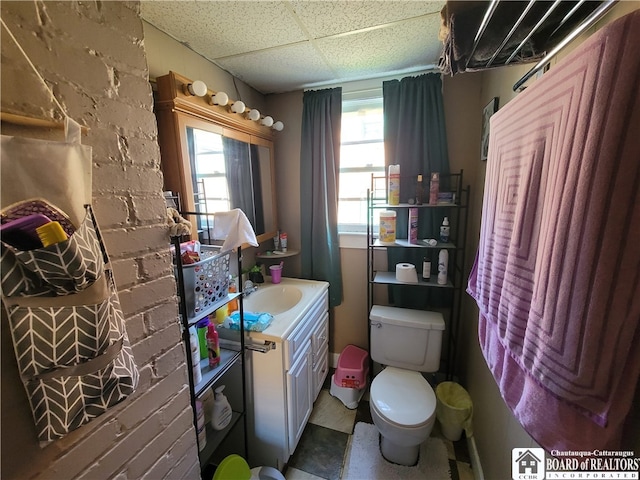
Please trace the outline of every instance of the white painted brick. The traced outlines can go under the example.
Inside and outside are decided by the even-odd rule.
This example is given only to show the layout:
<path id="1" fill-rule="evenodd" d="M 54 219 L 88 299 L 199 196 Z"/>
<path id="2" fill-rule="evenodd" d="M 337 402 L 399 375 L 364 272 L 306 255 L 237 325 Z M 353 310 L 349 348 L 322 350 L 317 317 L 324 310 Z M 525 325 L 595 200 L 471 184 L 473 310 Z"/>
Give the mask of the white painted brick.
<path id="1" fill-rule="evenodd" d="M 94 185 L 100 185 L 96 189 L 96 193 L 107 193 L 124 194 L 130 191 L 135 191 L 139 194 L 146 193 L 154 193 L 161 192 L 163 187 L 162 184 L 163 179 L 160 170 L 151 170 L 147 168 L 129 165 L 105 163 L 106 164 L 95 164 L 93 169 L 94 181 Z"/>
<path id="2" fill-rule="evenodd" d="M 193 429 L 184 433 L 171 448 L 142 478 L 144 480 L 154 480 L 162 478 L 174 480 L 179 479 L 188 479 L 201 480 L 198 456 L 195 452 L 197 451 L 196 436 Z M 168 471 L 168 474 L 163 474 Z"/>
<path id="3" fill-rule="evenodd" d="M 138 262 L 132 258 L 124 258 L 126 259 L 112 260 L 111 265 L 114 273 L 116 284 L 119 289 L 125 289 L 131 287 L 139 282 L 139 269 Z"/>
<path id="4" fill-rule="evenodd" d="M 130 430 L 143 421 L 150 412 L 156 412 L 161 408 L 173 397 L 188 389 L 187 384 L 184 379 L 185 374 L 175 371 L 152 386 L 141 389 L 141 395 L 131 402 L 127 409 L 118 416 L 118 420 L 124 430 Z M 188 398 L 182 402 L 185 408 L 191 408 Z"/>
<path id="5" fill-rule="evenodd" d="M 117 440 L 118 432 L 118 422 L 114 419 L 112 419 L 96 430 L 75 448 L 51 464 L 48 470 L 39 477 L 43 480 L 47 480 L 53 478 L 73 478 L 90 465 L 110 448 L 113 443 Z"/>
<path id="6" fill-rule="evenodd" d="M 127 472 L 129 478 L 141 478 L 155 462 L 155 459 L 160 458 L 172 457 L 172 451 L 176 446 L 176 440 L 181 438 L 186 435 L 187 439 L 192 440 L 196 437 L 193 421 L 193 412 L 191 408 L 181 409 L 179 414 L 173 418 L 172 422 L 168 423 L 160 435 L 154 439 L 154 442 L 145 447 L 128 465 Z M 171 401 L 167 407 L 170 408 L 180 400 L 188 399 L 188 394 L 185 396 L 181 396 Z M 178 449 L 182 448 L 184 451 L 184 445 L 178 445 Z"/>
<path id="7" fill-rule="evenodd" d="M 155 195 L 139 196 L 133 196 L 131 201 L 136 221 L 143 224 L 151 222 L 161 224 L 166 223 L 167 219 L 167 210 L 164 201 L 164 197 L 160 196 L 160 191 L 157 191 Z M 158 202 L 159 196 L 162 201 Z"/>
<path id="8" fill-rule="evenodd" d="M 175 371 L 178 367 L 182 368 L 182 364 L 186 362 L 185 356 L 186 356 L 184 344 L 181 342 L 155 359 L 154 364 L 155 368 L 154 370 L 157 377 L 164 377 Z"/>
<path id="9" fill-rule="evenodd" d="M 145 310 L 150 307 L 174 298 L 175 296 L 175 280 L 171 277 L 167 276 L 137 285 L 129 289 L 119 292 L 119 297 L 122 309 L 126 316 Z"/>
<path id="10" fill-rule="evenodd" d="M 151 361 L 156 355 L 173 347 L 176 343 L 181 342 L 180 330 L 177 324 L 169 326 L 165 329 L 153 335 L 142 340 L 133 346 L 133 353 L 137 364 L 145 365 Z"/>
<path id="11" fill-rule="evenodd" d="M 143 279 L 153 279 L 162 276 L 168 275 L 173 276 L 173 265 L 170 251 L 168 249 L 162 252 L 157 252 L 142 256 L 139 261 L 140 265 L 140 274 Z"/>
<path id="12" fill-rule="evenodd" d="M 147 335 L 146 327 L 144 321 L 144 316 L 142 313 L 126 319 L 126 329 L 128 337 L 129 337 L 130 343 L 134 344 L 140 341 L 141 339 L 146 337 Z"/>
<path id="13" fill-rule="evenodd" d="M 112 260 L 124 256 L 132 256 L 141 252 L 162 251 L 167 248 L 168 242 L 168 238 L 166 226 L 162 225 L 153 225 L 140 227 L 133 229 L 103 229 L 102 233 L 107 249 L 112 257 Z"/>
<path id="14" fill-rule="evenodd" d="M 129 210 L 126 197 L 111 195 L 95 195 L 92 204 L 96 219 L 99 219 L 99 225 L 101 229 L 107 229 L 123 225 L 129 223 L 130 219 Z"/>
<path id="15" fill-rule="evenodd" d="M 153 135 L 157 130 L 157 125 L 154 113 L 151 109 L 147 110 L 140 109 L 138 105 L 133 105 L 126 98 L 122 99 L 112 99 L 101 97 L 98 101 L 95 108 L 100 114 L 100 122 L 117 128 L 123 134 L 129 136 L 139 134 Z M 152 99 L 150 91 L 147 100 Z"/>
<path id="16" fill-rule="evenodd" d="M 177 297 L 174 297 L 175 302 L 169 301 L 166 303 L 150 309 L 145 312 L 145 323 L 149 332 L 152 333 L 162 330 L 169 325 L 178 323 L 178 308 Z"/>

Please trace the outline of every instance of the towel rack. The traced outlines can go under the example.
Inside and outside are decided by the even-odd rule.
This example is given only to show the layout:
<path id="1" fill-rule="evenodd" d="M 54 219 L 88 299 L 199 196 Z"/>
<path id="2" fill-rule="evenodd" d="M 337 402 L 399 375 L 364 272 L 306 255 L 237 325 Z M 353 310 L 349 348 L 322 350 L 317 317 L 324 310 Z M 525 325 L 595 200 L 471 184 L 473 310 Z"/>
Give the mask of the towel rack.
<path id="1" fill-rule="evenodd" d="M 503 1 L 495 0 L 481 2 L 473 1 L 453 1 L 449 0 L 442 12 L 444 46 L 440 61 L 440 71 L 453 75 L 465 71 L 475 71 L 507 65 L 535 62 L 539 62 L 513 86 L 514 91 L 520 89 L 525 82 L 543 68 L 561 49 L 601 18 L 618 0 L 587 1 L 559 0 L 550 1 L 530 0 Z"/>
<path id="2" fill-rule="evenodd" d="M 0 120 L 3 122 L 15 125 L 38 128 L 48 128 L 62 130 L 64 129 L 64 122 L 51 120 L 48 120 L 11 113 L 5 112 L 0 112 Z M 89 127 L 81 126 L 82 133 L 86 135 L 89 131 Z"/>

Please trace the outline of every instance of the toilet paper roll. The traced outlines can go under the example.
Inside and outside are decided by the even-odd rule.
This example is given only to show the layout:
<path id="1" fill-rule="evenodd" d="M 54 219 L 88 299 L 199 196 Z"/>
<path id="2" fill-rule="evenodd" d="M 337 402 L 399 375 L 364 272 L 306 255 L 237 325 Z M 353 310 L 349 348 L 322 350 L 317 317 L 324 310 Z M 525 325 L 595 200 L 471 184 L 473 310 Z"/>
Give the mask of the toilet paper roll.
<path id="1" fill-rule="evenodd" d="M 396 280 L 407 283 L 417 283 L 418 279 L 415 265 L 408 263 L 400 263 L 396 265 Z"/>

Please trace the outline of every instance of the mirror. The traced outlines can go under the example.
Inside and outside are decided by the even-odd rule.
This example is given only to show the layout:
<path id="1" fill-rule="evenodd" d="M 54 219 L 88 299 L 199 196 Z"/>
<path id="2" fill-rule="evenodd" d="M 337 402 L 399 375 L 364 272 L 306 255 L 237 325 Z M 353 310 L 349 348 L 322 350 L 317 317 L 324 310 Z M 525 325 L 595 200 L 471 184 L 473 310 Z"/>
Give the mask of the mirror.
<path id="1" fill-rule="evenodd" d="M 155 105 L 164 182 L 164 189 L 179 194 L 180 208 L 183 212 L 213 213 L 238 208 L 244 212 L 253 227 L 259 243 L 271 238 L 276 234 L 277 222 L 273 144 L 270 129 L 236 114 L 229 113 L 225 107 L 209 104 L 204 97 L 191 96 L 184 93 L 183 86 L 191 81 L 171 71 L 168 75 L 156 78 L 157 88 Z M 207 241 L 212 216 L 201 216 L 198 225 L 195 216 L 191 216 L 192 238 Z"/>
<path id="2" fill-rule="evenodd" d="M 271 182 L 271 153 L 268 146 L 252 144 L 211 131 L 187 126 L 186 137 L 192 175 L 192 186 L 196 200 L 196 211 L 209 212 L 227 211 L 238 207 L 244 212 L 257 235 L 277 230 L 272 204 L 273 194 Z M 200 229 L 206 228 L 206 218 L 202 218 Z"/>

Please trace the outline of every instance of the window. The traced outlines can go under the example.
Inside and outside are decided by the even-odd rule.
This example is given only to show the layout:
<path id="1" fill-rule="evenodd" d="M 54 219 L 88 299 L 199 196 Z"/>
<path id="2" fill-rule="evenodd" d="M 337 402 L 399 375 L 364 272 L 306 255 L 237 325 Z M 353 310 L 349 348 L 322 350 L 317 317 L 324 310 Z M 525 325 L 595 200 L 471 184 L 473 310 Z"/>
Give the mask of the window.
<path id="1" fill-rule="evenodd" d="M 384 159 L 382 95 L 380 95 L 373 98 L 348 100 L 343 98 L 342 114 L 338 217 L 338 228 L 340 233 L 355 232 L 365 232 L 367 220 L 367 190 L 371 185 L 371 174 L 384 175 L 385 168 Z"/>

